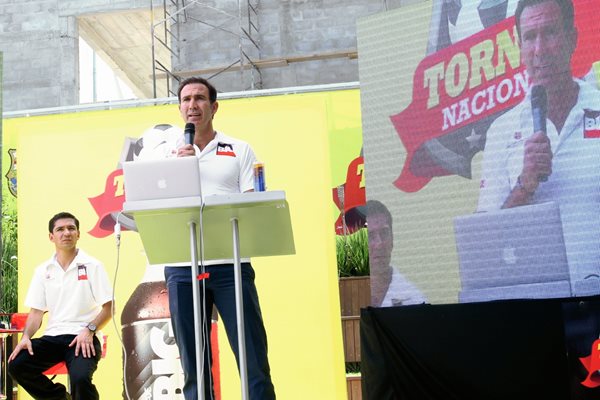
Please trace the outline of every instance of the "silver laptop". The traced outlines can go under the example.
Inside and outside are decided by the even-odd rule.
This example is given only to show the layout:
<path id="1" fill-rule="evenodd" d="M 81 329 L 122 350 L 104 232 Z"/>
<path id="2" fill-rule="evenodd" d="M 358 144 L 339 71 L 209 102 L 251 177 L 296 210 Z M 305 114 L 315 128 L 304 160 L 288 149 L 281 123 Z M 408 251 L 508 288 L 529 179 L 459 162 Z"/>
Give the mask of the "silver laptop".
<path id="1" fill-rule="evenodd" d="M 123 168 L 126 203 L 141 201 L 170 199 L 174 198 L 197 197 L 201 196 L 199 165 L 197 157 L 179 157 L 156 160 L 124 162 Z"/>
<path id="2" fill-rule="evenodd" d="M 462 288 L 459 298 L 460 302 L 483 301 L 514 298 L 551 298 L 571 296 L 571 286 L 559 208 L 554 202 L 512 208 L 493 212 L 479 213 L 456 217 L 454 221 L 454 226 L 459 263 L 459 269 Z"/>

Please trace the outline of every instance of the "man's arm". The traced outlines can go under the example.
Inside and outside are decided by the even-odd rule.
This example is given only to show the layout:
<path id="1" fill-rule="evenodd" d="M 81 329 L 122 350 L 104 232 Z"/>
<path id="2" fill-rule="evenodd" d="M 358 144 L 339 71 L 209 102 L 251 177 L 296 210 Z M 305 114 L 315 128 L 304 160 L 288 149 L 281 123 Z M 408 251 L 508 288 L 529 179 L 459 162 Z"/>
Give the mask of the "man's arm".
<path id="1" fill-rule="evenodd" d="M 112 317 L 112 307 L 113 303 L 114 302 L 111 301 L 104 303 L 101 310 L 94 320 L 92 322 L 95 326 L 96 324 L 98 330 L 102 329 L 111 319 Z"/>
<path id="2" fill-rule="evenodd" d="M 526 189 L 522 182 L 521 176 L 519 176 L 516 184 L 505 201 L 502 206 L 503 209 L 515 207 L 529 204 L 531 198 L 535 191 L 535 188 L 532 192 Z"/>
<path id="3" fill-rule="evenodd" d="M 29 313 L 24 329 L 23 334 L 21 339 L 9 357 L 8 362 L 12 361 L 22 350 L 26 349 L 31 356 L 33 353 L 31 342 L 31 337 L 37 332 L 41 325 L 43 319 L 44 311 L 38 309 L 32 308 Z"/>
<path id="4" fill-rule="evenodd" d="M 75 351 L 75 356 L 78 356 L 80 351 L 85 359 L 96 355 L 96 352 L 93 343 L 95 332 L 90 331 L 87 327 L 84 327 L 78 335 L 73 340 L 69 345 L 70 347 L 74 345 L 76 346 Z M 97 330 L 101 329 L 109 322 L 112 317 L 112 300 L 103 304 L 101 310 L 97 315 L 90 323 L 96 326 Z"/>
<path id="5" fill-rule="evenodd" d="M 503 204 L 502 208 L 510 208 L 529 204 L 531 198 L 537 189 L 541 181 L 552 173 L 552 151 L 549 139 L 543 132 L 537 132 L 525 142 L 524 148 L 523 167 L 522 171 L 517 180 L 516 184 Z"/>

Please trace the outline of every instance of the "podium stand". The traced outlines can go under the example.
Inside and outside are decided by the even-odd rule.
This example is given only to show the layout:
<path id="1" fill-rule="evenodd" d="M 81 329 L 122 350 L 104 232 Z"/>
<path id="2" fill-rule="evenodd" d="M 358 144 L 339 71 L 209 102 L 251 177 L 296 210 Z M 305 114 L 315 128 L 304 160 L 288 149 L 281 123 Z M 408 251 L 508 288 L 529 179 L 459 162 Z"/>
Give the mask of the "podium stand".
<path id="1" fill-rule="evenodd" d="M 148 259 L 151 264 L 170 264 L 191 262 L 192 282 L 196 281 L 198 274 L 198 254 L 201 250 L 203 260 L 234 259 L 235 296 L 238 336 L 239 364 L 242 399 L 248 399 L 248 389 L 243 307 L 243 299 L 241 289 L 241 258 L 294 254 L 295 250 L 288 204 L 283 191 L 269 191 L 206 196 L 203 202 L 201 197 L 190 197 L 154 200 L 125 202 L 122 211 L 134 217 Z M 204 400 L 204 381 L 202 371 L 203 361 L 202 357 L 200 315 L 201 308 L 198 284 L 194 284 L 193 289 L 196 359 L 199 398 Z M 207 240 L 203 240 L 199 234 L 199 228 Z"/>

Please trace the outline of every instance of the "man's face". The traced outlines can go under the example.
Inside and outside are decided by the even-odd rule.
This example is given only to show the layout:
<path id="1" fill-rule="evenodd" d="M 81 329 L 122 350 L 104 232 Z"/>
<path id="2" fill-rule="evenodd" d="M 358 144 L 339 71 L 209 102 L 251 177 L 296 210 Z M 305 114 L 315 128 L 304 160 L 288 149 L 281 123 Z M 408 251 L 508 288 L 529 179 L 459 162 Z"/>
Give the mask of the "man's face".
<path id="1" fill-rule="evenodd" d="M 180 98 L 181 98 L 179 107 L 182 118 L 186 123 L 190 122 L 196 124 L 196 129 L 202 131 L 203 129 L 212 125 L 212 119 L 218 108 L 218 102 L 210 103 L 208 88 L 204 85 L 199 83 L 194 83 L 184 86 L 180 94 Z"/>
<path id="2" fill-rule="evenodd" d="M 54 243 L 57 249 L 70 249 L 75 248 L 80 236 L 80 233 L 76 226 L 75 221 L 71 218 L 63 218 L 65 219 L 60 219 L 55 222 L 53 230 L 49 235 L 50 240 Z"/>
<path id="3" fill-rule="evenodd" d="M 370 265 L 372 273 L 376 273 L 379 271 L 385 271 L 389 269 L 392 249 L 393 247 L 393 235 L 392 228 L 386 217 L 380 214 L 368 215 L 368 228 Z"/>
<path id="4" fill-rule="evenodd" d="M 521 58 L 527 70 L 531 84 L 542 84 L 551 91 L 553 82 L 559 82 L 565 79 L 571 79 L 571 72 L 570 61 L 576 45 L 577 34 L 575 30 L 565 31 L 563 24 L 563 19 L 559 5 L 555 2 L 550 0 L 541 3 L 526 7 L 521 14 L 520 23 L 521 37 L 520 35 Z"/>

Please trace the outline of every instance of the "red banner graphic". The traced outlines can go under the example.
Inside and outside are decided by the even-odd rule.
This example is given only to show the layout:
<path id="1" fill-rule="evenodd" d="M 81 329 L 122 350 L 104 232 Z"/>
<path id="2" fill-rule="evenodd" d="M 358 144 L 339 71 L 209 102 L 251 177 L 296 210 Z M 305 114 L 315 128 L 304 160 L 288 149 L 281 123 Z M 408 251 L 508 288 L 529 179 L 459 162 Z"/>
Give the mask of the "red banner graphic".
<path id="1" fill-rule="evenodd" d="M 599 372 L 600 368 L 600 339 L 596 339 L 592 345 L 591 354 L 587 357 L 583 357 L 579 359 L 583 365 L 588 373 L 586 378 L 581 384 L 589 388 L 595 388 L 600 386 L 600 376 Z"/>
<path id="2" fill-rule="evenodd" d="M 109 174 L 106 180 L 104 192 L 98 196 L 92 198 L 88 198 L 91 204 L 99 218 L 93 229 L 88 232 L 94 237 L 101 238 L 108 236 L 114 232 L 115 219 L 113 219 L 112 214 L 120 212 L 125 199 L 125 195 L 123 183 L 123 174 L 122 169 L 118 169 Z M 126 231 L 126 228 L 121 229 Z"/>
<path id="3" fill-rule="evenodd" d="M 337 187 L 332 189 L 333 200 L 340 211 L 340 215 L 335 222 L 335 229 L 337 234 L 344 234 L 342 215 L 346 216 L 347 233 L 351 233 L 364 225 L 364 214 L 357 218 L 351 215 L 351 211 L 360 206 L 364 206 L 366 202 L 364 167 L 364 160 L 362 156 L 358 156 L 348 165 L 346 181 L 343 185 L 343 199 L 340 191 Z"/>

